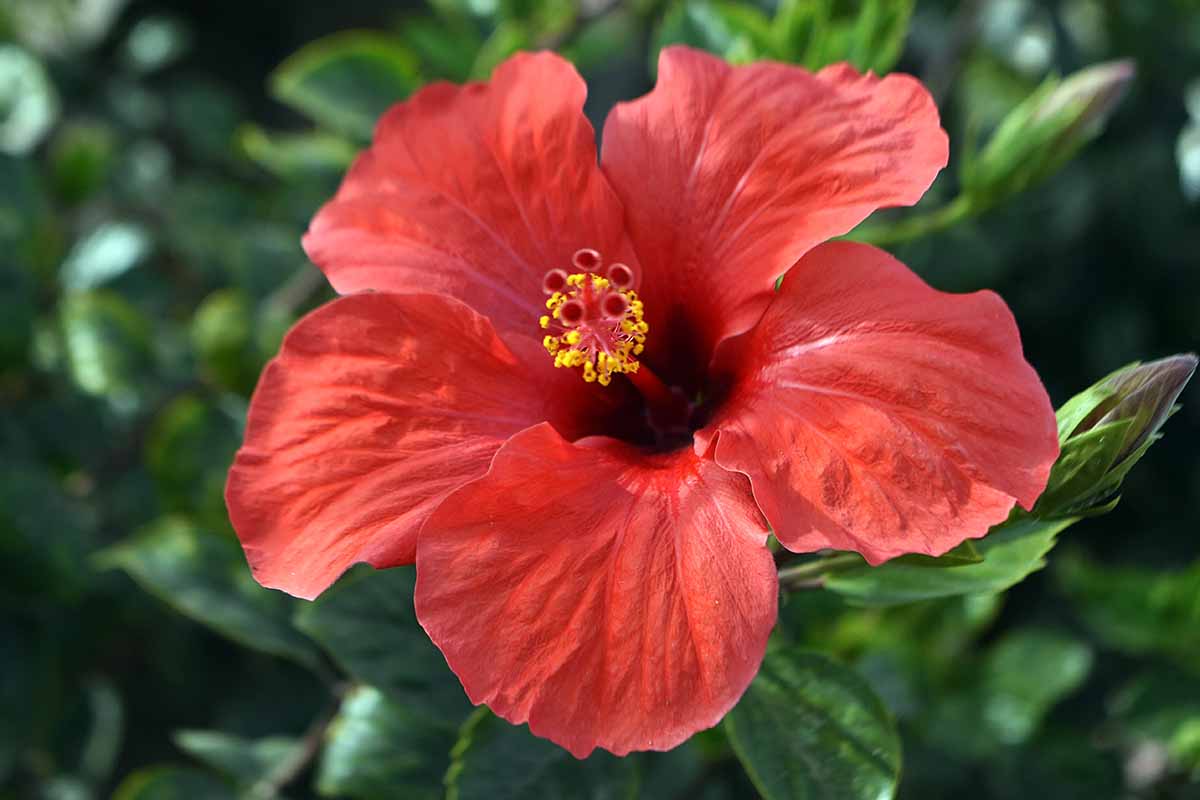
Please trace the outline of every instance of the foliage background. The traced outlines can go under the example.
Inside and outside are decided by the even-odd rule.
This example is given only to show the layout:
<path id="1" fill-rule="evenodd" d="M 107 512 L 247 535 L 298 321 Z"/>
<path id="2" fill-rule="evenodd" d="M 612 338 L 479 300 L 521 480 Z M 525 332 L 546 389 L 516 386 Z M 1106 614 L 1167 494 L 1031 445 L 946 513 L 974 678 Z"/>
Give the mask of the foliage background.
<path id="1" fill-rule="evenodd" d="M 592 89 L 587 110 L 598 125 L 612 103 L 650 88 L 652 53 L 661 40 L 687 41 L 741 60 L 761 54 L 749 3 L 565 3 L 552 0 L 436 0 L 432 3 L 59 0 L 4 0 L 0 5 L 0 731 L 0 797 L 440 796 L 448 767 L 458 796 L 749 797 L 757 791 L 733 756 L 726 727 L 703 734 L 673 754 L 579 764 L 480 713 L 463 723 L 466 702 L 437 682 L 403 601 L 408 574 L 356 575 L 330 601 L 307 607 L 253 585 L 229 530 L 220 493 L 256 376 L 291 321 L 331 295 L 299 249 L 299 235 L 370 128 L 370 110 L 430 79 L 480 77 L 515 47 L 556 46 L 577 61 Z M 885 609 L 851 609 L 829 591 L 792 594 L 782 610 L 781 637 L 832 653 L 863 675 L 898 720 L 905 752 L 900 797 L 1200 798 L 1200 515 L 1199 404 L 1190 402 L 1170 423 L 1167 436 L 1130 475 L 1117 510 L 1071 529 L 1045 568 L 1002 597 L 976 595 Z M 897 66 L 923 77 L 938 95 L 956 153 L 925 207 L 950 201 L 971 131 L 987 131 L 1051 71 L 1066 73 L 1107 58 L 1133 57 L 1139 74 L 1104 135 L 1051 178 L 950 229 L 891 248 L 929 281 L 949 291 L 993 287 L 1014 307 L 1025 345 L 1057 404 L 1122 364 L 1197 347 L 1200 324 L 1200 6 L 1188 0 L 919 0 Z M 851 54 L 831 36 L 777 55 L 795 60 L 886 57 L 886 42 Z M 362 61 L 295 82 L 341 46 Z M 275 69 L 309 42 L 346 29 L 378 32 L 329 41 Z M 388 629 L 381 653 L 354 652 L 353 641 L 381 636 Z M 854 18 L 864 3 L 827 2 L 836 18 Z M 848 796 L 815 784 L 794 797 Z"/>

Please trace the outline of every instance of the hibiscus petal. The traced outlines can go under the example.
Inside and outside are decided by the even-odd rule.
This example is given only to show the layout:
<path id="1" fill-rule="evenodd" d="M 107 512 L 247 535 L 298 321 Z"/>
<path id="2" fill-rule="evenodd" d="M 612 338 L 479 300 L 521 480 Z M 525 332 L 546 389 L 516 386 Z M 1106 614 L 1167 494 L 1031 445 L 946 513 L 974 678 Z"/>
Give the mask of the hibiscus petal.
<path id="1" fill-rule="evenodd" d="M 687 451 L 651 457 L 614 440 L 596 437 L 571 445 L 547 426 L 538 426 L 515 436 L 498 454 L 488 475 L 453 494 L 430 520 L 418 544 L 416 606 L 419 619 L 473 699 L 515 724 L 527 721 L 535 734 L 551 739 L 582 759 L 598 745 L 619 755 L 635 750 L 673 748 L 698 730 L 715 725 L 736 702 L 756 673 L 776 617 L 777 581 L 772 556 L 764 546 L 766 527 L 743 478 Z"/>
<path id="2" fill-rule="evenodd" d="M 1036 374 L 1024 359 L 1015 320 L 1001 299 L 990 291 L 956 296 L 935 291 L 890 255 L 866 245 L 840 241 L 815 248 L 792 269 L 758 325 L 744 336 L 723 343 L 714 359 L 715 369 L 729 381 L 729 391 L 714 421 L 696 436 L 698 452 L 714 446 L 718 464 L 749 475 L 757 500 L 784 546 L 797 552 L 828 548 L 858 551 L 874 564 L 904 553 L 940 554 L 1006 518 L 1015 501 L 1029 509 L 1045 486 L 1058 449 L 1054 411 Z"/>
<path id="3" fill-rule="evenodd" d="M 364 290 L 443 293 L 459 298 L 490 318 L 499 331 L 517 330 L 541 338 L 536 318 L 545 312 L 542 279 L 547 270 L 569 266 L 572 253 L 583 247 L 595 248 L 607 257 L 630 259 L 624 245 L 621 207 L 597 165 L 594 130 L 582 112 L 587 87 L 570 64 L 552 53 L 515 55 L 496 69 L 490 82 L 457 86 L 445 83 L 433 84 L 387 112 L 378 125 L 372 147 L 357 158 L 337 194 L 315 217 L 303 242 L 307 252 L 342 295 Z"/>
<path id="4" fill-rule="evenodd" d="M 814 245 L 847 232 L 877 208 L 913 204 L 921 197 L 948 159 L 948 145 L 933 99 L 918 81 L 905 75 L 863 76 L 844 64 L 815 73 L 774 62 L 735 67 L 713 56 L 681 46 L 662 50 L 657 87 L 645 97 L 615 107 L 604 126 L 602 165 L 626 208 L 629 231 L 646 274 L 642 289 L 651 331 L 649 361 L 669 372 L 668 361 L 705 367 L 715 342 L 750 328 L 769 300 L 773 282 Z"/>
<path id="5" fill-rule="evenodd" d="M 540 384 L 494 333 L 488 321 L 453 299 L 434 295 L 362 294 L 336 300 L 305 317 L 286 337 L 280 354 L 265 369 L 250 406 L 245 441 L 230 472 L 225 495 L 231 518 L 258 582 L 306 598 L 315 597 L 352 564 L 363 560 L 380 568 L 413 562 L 419 527 L 446 494 L 486 472 L 496 450 L 513 433 L 550 417 Z"/>

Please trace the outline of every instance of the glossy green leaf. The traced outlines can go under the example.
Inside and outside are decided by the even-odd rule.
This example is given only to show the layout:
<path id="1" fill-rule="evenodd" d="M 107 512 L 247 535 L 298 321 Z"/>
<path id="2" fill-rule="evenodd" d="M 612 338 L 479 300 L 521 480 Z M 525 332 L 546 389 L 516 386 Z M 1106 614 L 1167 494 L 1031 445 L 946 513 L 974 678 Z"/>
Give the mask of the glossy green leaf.
<path id="1" fill-rule="evenodd" d="M 470 710 L 470 705 L 458 681 L 417 621 L 413 608 L 415 572 L 411 566 L 378 571 L 364 565 L 354 569 L 312 603 L 301 607 L 296 617 L 296 626 L 319 642 L 342 667 L 361 682 L 379 688 L 410 712 L 422 713 L 446 726 L 456 728 Z"/>
<path id="2" fill-rule="evenodd" d="M 369 139 L 378 118 L 387 108 L 404 98 L 419 85 L 416 59 L 400 41 L 381 34 L 363 31 L 350 31 L 336 34 L 310 43 L 288 58 L 271 76 L 270 87 L 274 96 L 322 125 L 361 140 Z"/>
<path id="3" fill-rule="evenodd" d="M 158 596 L 177 610 L 246 647 L 292 659 L 307 666 L 317 666 L 319 656 L 314 645 L 290 625 L 294 601 L 282 593 L 264 588 L 253 581 L 240 548 L 232 537 L 201 530 L 182 517 L 171 516 L 154 522 L 130 538 L 99 553 L 96 558 L 98 567 L 124 569 L 147 590 Z"/>
<path id="4" fill-rule="evenodd" d="M 329 727 L 317 775 L 317 789 L 324 796 L 363 798 L 401 797 L 414 800 L 435 800 L 443 795 L 442 779 L 449 762 L 449 754 L 455 739 L 454 731 L 411 713 L 376 689 L 369 687 L 357 687 L 346 697 L 338 714 Z"/>
<path id="5" fill-rule="evenodd" d="M 901 743 L 891 714 L 862 678 L 848 667 L 820 654 L 789 647 L 769 651 L 760 672 L 724 723 L 735 752 L 765 800 L 883 800 L 894 796 L 901 765 Z"/>
<path id="6" fill-rule="evenodd" d="M 635 797 L 638 783 L 636 757 L 618 758 L 599 750 L 581 761 L 550 741 L 533 736 L 524 725 L 514 726 L 481 707 L 464 725 L 454 750 L 452 764 L 446 776 L 447 800 L 518 800 L 535 797 L 541 800 L 622 800 Z"/>
<path id="7" fill-rule="evenodd" d="M 250 786 L 261 780 L 283 765 L 287 765 L 296 755 L 301 743 L 289 737 L 269 737 L 255 740 L 247 739 L 218 731 L 198 730 L 179 730 L 172 735 L 172 739 L 180 749 L 201 762 L 243 785 Z"/>
<path id="8" fill-rule="evenodd" d="M 968 539 L 941 556 L 935 557 L 919 554 L 909 554 L 896 559 L 897 563 L 908 564 L 938 568 L 959 566 L 983 562 L 983 557 L 976 546 L 975 541 Z"/>
<path id="9" fill-rule="evenodd" d="M 983 560 L 978 563 L 935 569 L 927 566 L 892 561 L 875 568 L 864 566 L 826 577 L 824 585 L 856 605 L 883 606 L 970 593 L 993 593 L 1008 589 L 1045 565 L 1044 556 L 1053 547 L 1058 533 L 1075 522 L 1077 518 L 1042 521 L 1019 513 L 1007 522 L 992 529 L 988 535 L 976 541 L 975 548 Z"/>
<path id="10" fill-rule="evenodd" d="M 162 766 L 143 769 L 128 776 L 117 788 L 111 800 L 235 800 L 237 796 L 230 786 L 218 778 L 200 770 L 168 766 Z"/>

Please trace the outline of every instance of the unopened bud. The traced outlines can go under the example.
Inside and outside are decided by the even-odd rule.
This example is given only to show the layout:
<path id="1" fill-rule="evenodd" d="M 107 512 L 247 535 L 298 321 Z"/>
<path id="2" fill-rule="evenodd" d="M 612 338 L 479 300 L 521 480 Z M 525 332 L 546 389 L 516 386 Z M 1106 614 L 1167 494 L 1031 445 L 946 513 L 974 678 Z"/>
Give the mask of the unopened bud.
<path id="1" fill-rule="evenodd" d="M 1102 402 L 1077 426 L 1071 435 L 1076 435 L 1101 426 L 1125 420 L 1132 420 L 1124 445 L 1116 457 L 1118 462 L 1136 451 L 1151 437 L 1156 434 L 1172 411 L 1176 400 L 1196 370 L 1198 360 L 1195 354 L 1181 354 L 1144 364 L 1134 364 L 1120 370 L 1100 382 L 1098 386 L 1111 393 L 1108 399 Z"/>
<path id="2" fill-rule="evenodd" d="M 1038 183 L 1053 174 L 1085 144 L 1101 132 L 1136 74 L 1135 64 L 1127 59 L 1095 65 L 1081 70 L 1062 80 L 1050 79 L 1008 114 L 984 147 L 967 165 L 964 171 L 964 188 L 977 206 L 987 206 Z"/>
<path id="3" fill-rule="evenodd" d="M 1174 403 L 1198 366 L 1195 354 L 1181 354 L 1144 364 L 1132 364 L 1113 373 L 1064 404 L 1057 413 L 1061 453 L 1051 472 L 1049 483 L 1033 513 L 1044 518 L 1096 513 L 1111 507 L 1128 472 L 1157 437 L 1160 428 L 1176 407 Z"/>

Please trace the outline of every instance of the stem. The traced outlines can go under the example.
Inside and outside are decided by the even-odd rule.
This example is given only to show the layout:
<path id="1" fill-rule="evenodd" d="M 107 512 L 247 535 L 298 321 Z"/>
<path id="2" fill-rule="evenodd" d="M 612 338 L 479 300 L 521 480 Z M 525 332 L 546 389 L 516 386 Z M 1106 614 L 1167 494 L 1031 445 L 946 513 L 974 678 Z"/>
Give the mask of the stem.
<path id="1" fill-rule="evenodd" d="M 848 238 L 880 246 L 904 243 L 948 228 L 970 217 L 978 210 L 967 195 L 960 195 L 946 205 L 933 211 L 914 215 L 893 224 L 881 224 L 869 225 L 851 234 Z"/>
<path id="2" fill-rule="evenodd" d="M 781 586 L 791 590 L 811 588 L 818 588 L 823 585 L 825 576 L 849 570 L 864 565 L 864 560 L 856 553 L 842 553 L 779 570 L 778 577 Z"/>
<path id="3" fill-rule="evenodd" d="M 279 791 L 299 777 L 307 768 L 319 752 L 329 726 L 336 716 L 339 707 L 337 703 L 314 721 L 292 756 L 280 763 L 251 788 L 247 796 L 253 800 L 269 800 L 277 797 Z"/>

